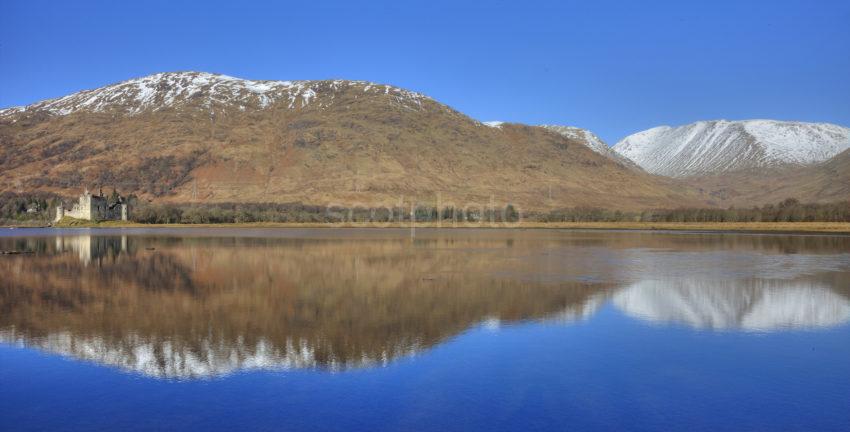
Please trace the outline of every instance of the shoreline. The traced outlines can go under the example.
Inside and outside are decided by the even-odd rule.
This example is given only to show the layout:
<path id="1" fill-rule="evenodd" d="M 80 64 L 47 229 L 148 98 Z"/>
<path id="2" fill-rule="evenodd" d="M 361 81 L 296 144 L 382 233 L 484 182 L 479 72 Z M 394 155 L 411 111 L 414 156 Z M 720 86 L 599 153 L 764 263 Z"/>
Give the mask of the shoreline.
<path id="1" fill-rule="evenodd" d="M 269 222 L 223 223 L 197 224 L 145 224 L 129 222 L 111 221 L 99 222 L 75 221 L 71 223 L 48 226 L 4 226 L 0 227 L 6 229 L 51 228 L 154 228 L 311 228 L 337 229 L 342 228 L 359 228 L 380 229 L 384 228 L 423 229 L 543 229 L 582 230 L 663 231 L 738 233 L 803 234 L 808 233 L 839 234 L 850 235 L 850 223 L 846 222 L 531 222 L 509 223 L 485 223 L 419 222 L 413 225 L 409 222 L 374 223 L 368 222 L 327 223 Z"/>

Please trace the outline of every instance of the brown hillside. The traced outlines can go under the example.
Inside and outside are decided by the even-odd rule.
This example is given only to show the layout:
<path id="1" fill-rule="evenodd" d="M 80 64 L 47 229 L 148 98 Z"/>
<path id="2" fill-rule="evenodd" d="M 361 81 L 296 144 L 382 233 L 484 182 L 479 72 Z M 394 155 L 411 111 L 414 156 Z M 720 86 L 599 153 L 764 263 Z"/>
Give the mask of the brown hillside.
<path id="1" fill-rule="evenodd" d="M 518 125 L 488 127 L 423 95 L 383 85 L 348 81 L 273 82 L 244 80 L 202 73 L 176 73 L 155 75 L 20 108 L 0 111 L 0 190 L 36 190 L 75 194 L 82 188 L 113 187 L 154 200 L 202 202 L 302 202 L 312 204 L 398 205 L 399 200 L 449 204 L 489 203 L 491 195 L 498 206 L 511 201 L 523 209 L 542 209 L 580 205 L 627 209 L 705 204 L 696 192 L 669 179 L 653 176 L 597 154 L 580 142 L 540 128 Z"/>

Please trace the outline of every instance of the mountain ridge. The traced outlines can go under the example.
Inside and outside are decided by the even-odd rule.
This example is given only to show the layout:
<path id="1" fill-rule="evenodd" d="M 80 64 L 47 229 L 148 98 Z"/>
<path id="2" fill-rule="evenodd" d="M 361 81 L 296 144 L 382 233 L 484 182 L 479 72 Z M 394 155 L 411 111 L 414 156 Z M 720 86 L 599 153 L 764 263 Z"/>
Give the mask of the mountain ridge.
<path id="1" fill-rule="evenodd" d="M 602 155 L 610 158 L 633 168 L 643 169 L 626 157 L 619 154 L 603 140 L 590 130 L 572 126 L 556 125 L 540 125 L 538 126 L 560 134 L 568 138 L 575 139 L 583 142 L 592 150 Z"/>
<path id="2" fill-rule="evenodd" d="M 320 80 L 250 80 L 215 73 L 188 71 L 158 73 L 126 80 L 93 89 L 82 90 L 65 96 L 45 100 L 26 105 L 0 109 L 0 118 L 27 110 L 43 110 L 53 114 L 64 115 L 83 110 L 102 112 L 109 108 L 122 107 L 130 108 L 125 114 L 134 115 L 149 109 L 155 110 L 172 107 L 205 91 L 209 93 L 209 108 L 215 102 L 232 102 L 221 99 L 227 96 L 248 103 L 255 103 L 264 108 L 284 97 L 289 101 L 288 108 L 305 107 L 316 97 L 319 88 L 327 85 L 337 90 L 340 86 L 359 87 L 365 92 L 392 94 L 400 101 L 404 100 L 420 106 L 423 99 L 434 100 L 424 94 L 389 85 L 365 81 L 336 79 Z"/>

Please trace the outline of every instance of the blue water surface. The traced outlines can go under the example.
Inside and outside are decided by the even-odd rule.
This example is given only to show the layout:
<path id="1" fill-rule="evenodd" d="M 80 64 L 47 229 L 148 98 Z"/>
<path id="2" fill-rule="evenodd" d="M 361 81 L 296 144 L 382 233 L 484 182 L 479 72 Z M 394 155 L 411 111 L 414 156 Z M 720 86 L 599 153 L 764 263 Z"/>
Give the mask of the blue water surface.
<path id="1" fill-rule="evenodd" d="M 5 430 L 357 430 L 795 430 L 847 431 L 850 424 L 850 325 L 819 331 L 796 331 L 770 334 L 701 332 L 682 327 L 661 327 L 642 323 L 607 308 L 585 322 L 570 325 L 526 323 L 493 329 L 475 328 L 426 353 L 381 367 L 345 372 L 304 371 L 240 373 L 222 378 L 193 381 L 157 380 L 29 350 L 0 345 L 0 426 Z"/>

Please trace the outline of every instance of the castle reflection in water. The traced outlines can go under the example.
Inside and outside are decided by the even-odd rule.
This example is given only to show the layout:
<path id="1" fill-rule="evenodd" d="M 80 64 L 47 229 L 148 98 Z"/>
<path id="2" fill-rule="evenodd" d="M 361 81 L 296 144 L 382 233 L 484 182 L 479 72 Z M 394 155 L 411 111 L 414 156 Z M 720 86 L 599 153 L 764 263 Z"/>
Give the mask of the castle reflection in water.
<path id="1" fill-rule="evenodd" d="M 567 323 L 591 319 L 604 307 L 652 325 L 684 325 L 696 331 L 744 331 L 767 332 L 825 329 L 850 322 L 850 245 L 847 238 L 696 237 L 630 234 L 450 231 L 423 231 L 414 241 L 395 231 L 305 231 L 285 236 L 259 230 L 225 236 L 219 231 L 142 235 L 138 234 L 0 237 L 2 249 L 26 249 L 35 253 L 0 257 L 0 311 L 0 340 L 156 377 L 188 379 L 222 375 L 242 370 L 261 369 L 314 368 L 335 370 L 385 365 L 400 357 L 416 355 L 466 330 L 480 326 L 493 330 L 516 323 L 545 320 Z"/>
<path id="2" fill-rule="evenodd" d="M 98 260 L 105 257 L 115 257 L 121 253 L 126 253 L 128 250 L 128 239 L 126 235 L 118 237 L 110 236 L 101 236 L 79 235 L 77 236 L 57 236 L 55 239 L 55 250 L 58 252 L 69 252 L 76 253 L 83 264 L 87 265 L 93 260 Z"/>

